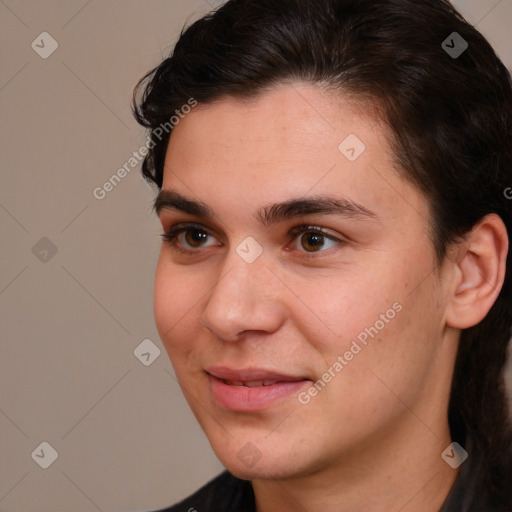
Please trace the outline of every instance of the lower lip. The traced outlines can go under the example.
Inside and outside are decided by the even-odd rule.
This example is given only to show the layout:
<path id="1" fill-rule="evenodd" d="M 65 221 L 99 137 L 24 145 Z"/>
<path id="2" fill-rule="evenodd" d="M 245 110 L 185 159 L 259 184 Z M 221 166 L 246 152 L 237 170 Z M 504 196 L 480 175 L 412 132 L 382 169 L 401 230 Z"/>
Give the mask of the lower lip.
<path id="1" fill-rule="evenodd" d="M 216 403 L 221 407 L 228 410 L 241 412 L 246 411 L 260 411 L 268 408 L 280 400 L 291 395 L 296 394 L 304 387 L 310 383 L 310 381 L 279 382 L 268 386 L 249 387 L 229 385 L 217 378 L 209 375 L 209 379 L 211 392 Z"/>

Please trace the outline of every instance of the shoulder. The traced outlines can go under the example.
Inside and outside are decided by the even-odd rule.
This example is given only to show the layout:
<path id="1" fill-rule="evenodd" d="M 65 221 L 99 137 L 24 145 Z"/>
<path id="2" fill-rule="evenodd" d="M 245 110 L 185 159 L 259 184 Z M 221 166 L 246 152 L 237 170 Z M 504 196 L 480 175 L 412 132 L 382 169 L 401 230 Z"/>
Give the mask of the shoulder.
<path id="1" fill-rule="evenodd" d="M 251 483 L 248 481 L 240 480 L 232 475 L 227 471 L 225 471 L 215 478 L 186 499 L 168 508 L 156 512 L 254 512 L 254 496 Z"/>

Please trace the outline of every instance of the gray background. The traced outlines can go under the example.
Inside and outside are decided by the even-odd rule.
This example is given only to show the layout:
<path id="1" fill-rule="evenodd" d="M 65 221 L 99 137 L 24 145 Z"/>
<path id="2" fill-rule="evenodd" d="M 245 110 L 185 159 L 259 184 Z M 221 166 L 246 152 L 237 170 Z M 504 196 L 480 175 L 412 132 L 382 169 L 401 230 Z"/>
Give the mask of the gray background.
<path id="1" fill-rule="evenodd" d="M 46 0 L 0 0 L 0 35 L 2 46 L 0 69 L 1 150 L 0 207 L 0 309 L 2 333 L 0 363 L 0 510 L 4 512 L 45 512 L 144 511 L 168 505 L 189 494 L 222 469 L 184 401 L 152 319 L 152 281 L 160 242 L 158 221 L 150 211 L 154 193 L 142 180 L 138 165 L 101 201 L 92 195 L 145 143 L 145 133 L 132 119 L 129 107 L 133 86 L 142 75 L 168 54 L 184 23 L 195 19 L 220 3 L 203 0 Z M 508 67 L 512 69 L 512 0 L 460 0 L 455 4 L 488 37 Z M 146 338 L 162 351 L 158 358 L 153 347 L 148 367 L 135 357 L 134 350 Z M 37 37 L 48 31 L 60 46 L 45 60 L 31 46 L 33 40 L 41 53 L 51 48 L 49 39 Z M 59 456 L 46 470 L 37 465 L 51 455 L 41 442 L 48 442 Z"/>

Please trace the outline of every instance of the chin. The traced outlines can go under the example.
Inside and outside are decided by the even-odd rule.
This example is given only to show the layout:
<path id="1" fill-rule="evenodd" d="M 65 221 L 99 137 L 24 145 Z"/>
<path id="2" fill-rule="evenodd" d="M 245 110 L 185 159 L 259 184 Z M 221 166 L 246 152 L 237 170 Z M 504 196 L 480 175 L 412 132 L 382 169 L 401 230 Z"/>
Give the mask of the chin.
<path id="1" fill-rule="evenodd" d="M 314 466 L 319 464 L 315 464 L 304 459 L 304 454 L 302 454 L 302 460 L 298 460 L 297 455 L 293 455 L 293 449 L 290 449 L 283 445 L 281 450 L 269 446 L 258 449 L 255 444 L 249 442 L 242 443 L 233 449 L 227 449 L 226 443 L 220 446 L 212 446 L 218 458 L 228 471 L 236 477 L 245 480 L 284 480 L 307 475 L 315 471 Z"/>
<path id="2" fill-rule="evenodd" d="M 299 476 L 297 473 L 297 469 L 292 462 L 287 462 L 285 468 L 280 464 L 276 464 L 272 463 L 268 464 L 264 464 L 260 463 L 251 468 L 248 467 L 243 464 L 231 460 L 223 462 L 223 463 L 227 470 L 236 477 L 243 480 L 284 480 Z"/>

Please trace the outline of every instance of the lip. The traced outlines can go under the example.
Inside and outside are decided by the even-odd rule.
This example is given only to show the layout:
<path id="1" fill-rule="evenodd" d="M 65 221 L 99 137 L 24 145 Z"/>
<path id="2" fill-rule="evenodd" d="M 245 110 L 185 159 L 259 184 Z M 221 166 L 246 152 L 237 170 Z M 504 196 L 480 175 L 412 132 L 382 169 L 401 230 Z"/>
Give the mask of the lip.
<path id="1" fill-rule="evenodd" d="M 246 381 L 272 380 L 286 382 L 291 382 L 305 380 L 310 380 L 303 376 L 296 376 L 285 374 L 270 370 L 259 368 L 234 369 L 224 366 L 213 366 L 207 368 L 206 372 L 214 377 L 223 380 L 248 382 Z"/>
<path id="2" fill-rule="evenodd" d="M 253 412 L 265 410 L 290 396 L 298 393 L 300 389 L 310 384 L 311 380 L 306 377 L 289 375 L 271 370 L 256 368 L 236 369 L 218 366 L 205 369 L 209 380 L 210 389 L 213 399 L 220 407 L 230 411 L 245 412 Z M 249 387 L 242 385 L 236 385 L 232 383 L 241 383 L 258 381 L 275 382 L 264 386 Z"/>

